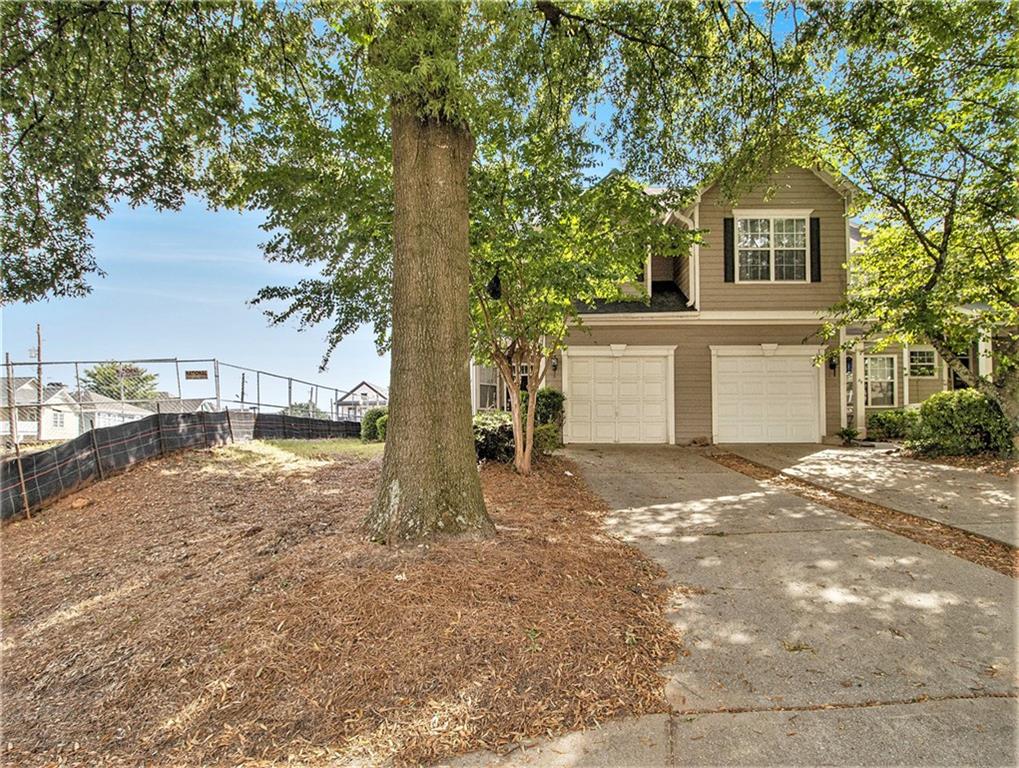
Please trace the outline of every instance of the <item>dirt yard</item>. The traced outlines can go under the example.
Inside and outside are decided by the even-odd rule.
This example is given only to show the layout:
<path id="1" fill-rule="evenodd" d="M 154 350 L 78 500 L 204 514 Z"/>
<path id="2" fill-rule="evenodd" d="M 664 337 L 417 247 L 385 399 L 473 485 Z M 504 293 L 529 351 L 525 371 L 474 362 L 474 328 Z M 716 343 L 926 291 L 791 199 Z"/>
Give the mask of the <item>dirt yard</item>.
<path id="1" fill-rule="evenodd" d="M 499 749 L 517 740 L 583 727 L 616 715 L 665 711 L 659 667 L 674 659 L 679 643 L 661 614 L 667 599 L 659 569 L 633 549 L 602 535 L 598 520 L 604 508 L 562 461 L 550 460 L 527 480 L 498 465 L 483 469 L 484 491 L 499 534 L 490 540 L 447 540 L 393 551 L 362 541 L 357 526 L 372 496 L 380 459 L 348 451 L 323 459 L 260 443 L 168 457 L 94 486 L 25 521 L 3 528 L 3 758 L 11 765 L 257 765 L 282 760 L 309 766 L 359 761 L 416 764 L 479 748 Z"/>

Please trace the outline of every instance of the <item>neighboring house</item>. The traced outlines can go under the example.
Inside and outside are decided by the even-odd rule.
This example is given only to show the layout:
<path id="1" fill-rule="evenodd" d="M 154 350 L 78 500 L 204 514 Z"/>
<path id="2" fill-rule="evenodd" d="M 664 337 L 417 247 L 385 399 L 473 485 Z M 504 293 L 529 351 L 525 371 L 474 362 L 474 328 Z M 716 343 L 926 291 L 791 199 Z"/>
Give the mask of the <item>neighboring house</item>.
<path id="1" fill-rule="evenodd" d="M 39 411 L 38 403 L 42 403 L 42 441 L 56 441 L 72 439 L 80 433 L 76 405 L 67 387 L 63 384 L 53 383 L 44 385 L 41 400 L 38 393 L 37 379 L 33 377 L 14 377 L 12 381 L 14 388 L 14 402 L 17 421 L 17 436 L 19 441 L 37 440 Z M 8 379 L 0 376 L 0 412 L 2 419 L 0 426 L 0 435 L 9 436 L 11 415 L 8 394 Z"/>
<path id="2" fill-rule="evenodd" d="M 80 415 L 80 427 L 81 431 L 118 425 L 124 423 L 138 420 L 153 415 L 151 411 L 134 404 L 120 401 L 89 390 L 81 390 L 73 393 L 72 398 L 79 405 Z"/>
<path id="3" fill-rule="evenodd" d="M 146 416 L 156 412 L 165 414 L 176 413 L 187 413 L 212 412 L 217 410 L 215 398 L 180 398 L 167 392 L 157 392 L 153 398 L 139 404 L 146 410 Z"/>
<path id="4" fill-rule="evenodd" d="M 853 403 L 913 402 L 949 384 L 935 355 L 933 366 L 923 347 L 869 355 L 865 350 L 816 365 L 823 348 L 818 332 L 826 310 L 845 296 L 851 239 L 848 212 L 855 187 L 819 169 L 788 168 L 730 206 L 714 184 L 700 189 L 691 208 L 671 213 L 663 225 L 703 230 L 703 243 L 693 246 L 688 258 L 649 257 L 643 281 L 652 301 L 602 303 L 584 312 L 584 329 L 569 334 L 566 350 L 553 362 L 544 383 L 566 393 L 564 440 L 568 443 L 692 443 L 816 442 L 831 440 L 851 421 L 862 424 L 864 413 L 853 414 Z M 493 370 L 472 365 L 472 403 L 475 409 L 505 407 L 504 389 Z M 909 400 L 904 399 L 903 369 L 910 372 Z"/>
<path id="5" fill-rule="evenodd" d="M 388 406 L 388 388 L 372 384 L 366 381 L 362 381 L 343 395 L 336 403 L 338 418 L 342 420 L 360 421 L 366 411 L 370 408 Z"/>

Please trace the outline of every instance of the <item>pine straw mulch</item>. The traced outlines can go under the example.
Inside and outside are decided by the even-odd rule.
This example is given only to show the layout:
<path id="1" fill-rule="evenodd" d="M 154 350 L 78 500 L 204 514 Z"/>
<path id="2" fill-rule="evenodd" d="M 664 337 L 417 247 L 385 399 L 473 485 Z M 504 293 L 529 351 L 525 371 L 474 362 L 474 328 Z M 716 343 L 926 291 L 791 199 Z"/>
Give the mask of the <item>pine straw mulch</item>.
<path id="1" fill-rule="evenodd" d="M 903 451 L 902 455 L 908 459 L 931 465 L 939 465 L 972 470 L 1001 477 L 1019 477 L 1019 460 L 1011 458 L 1005 458 L 992 454 L 982 454 L 966 456 L 944 456 L 930 457 Z"/>
<path id="2" fill-rule="evenodd" d="M 341 456 L 331 461 L 299 459 L 260 443 L 168 457 L 107 480 L 3 530 L 3 762 L 21 765 L 224 765 L 381 763 L 421 764 L 475 749 L 504 749 L 516 741 L 587 727 L 612 716 L 666 711 L 660 667 L 674 659 L 679 640 L 662 615 L 667 597 L 661 570 L 635 550 L 601 534 L 599 521 L 604 506 L 560 460 L 549 460 L 526 480 L 501 465 L 483 468 L 484 491 L 499 534 L 488 540 L 448 539 L 394 551 L 361 540 L 357 525 L 370 501 L 381 460 Z"/>
<path id="3" fill-rule="evenodd" d="M 789 476 L 769 467 L 734 454 L 708 454 L 715 462 L 779 489 L 821 504 L 874 526 L 912 540 L 950 553 L 956 556 L 1014 578 L 1019 578 L 1019 550 L 1003 542 L 926 518 L 894 510 L 802 479 Z"/>

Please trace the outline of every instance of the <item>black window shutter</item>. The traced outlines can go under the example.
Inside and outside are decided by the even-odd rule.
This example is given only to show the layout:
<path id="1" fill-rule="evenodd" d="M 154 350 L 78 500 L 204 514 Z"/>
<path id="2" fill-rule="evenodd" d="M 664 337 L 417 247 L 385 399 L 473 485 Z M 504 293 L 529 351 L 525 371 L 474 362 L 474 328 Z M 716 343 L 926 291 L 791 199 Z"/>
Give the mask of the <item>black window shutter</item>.
<path id="1" fill-rule="evenodd" d="M 735 259 L 734 236 L 734 219 L 730 217 L 723 219 L 723 241 L 724 263 L 724 282 L 735 282 Z"/>
<path id="2" fill-rule="evenodd" d="M 810 217 L 810 253 L 811 275 L 811 282 L 821 282 L 821 260 L 820 237 L 820 218 L 814 217 Z"/>

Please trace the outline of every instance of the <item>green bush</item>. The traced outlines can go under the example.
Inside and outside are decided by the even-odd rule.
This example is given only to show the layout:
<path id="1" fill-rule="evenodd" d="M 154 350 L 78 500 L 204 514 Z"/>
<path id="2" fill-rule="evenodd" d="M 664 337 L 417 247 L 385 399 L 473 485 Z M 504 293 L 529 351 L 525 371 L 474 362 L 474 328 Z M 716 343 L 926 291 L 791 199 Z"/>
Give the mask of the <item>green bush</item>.
<path id="1" fill-rule="evenodd" d="M 536 425 L 534 433 L 534 456 L 551 455 L 557 448 L 561 447 L 560 432 L 560 426 L 556 423 L 545 423 L 547 424 Z"/>
<path id="2" fill-rule="evenodd" d="M 375 423 L 375 428 L 378 441 L 385 442 L 386 438 L 386 430 L 388 419 L 388 413 L 385 413 L 379 417 Z"/>
<path id="3" fill-rule="evenodd" d="M 387 407 L 374 407 L 368 409 L 363 416 L 361 422 L 361 438 L 363 442 L 370 442 L 380 440 L 377 429 L 377 422 L 383 415 L 387 415 L 388 411 Z"/>
<path id="4" fill-rule="evenodd" d="M 919 422 L 920 417 L 918 409 L 890 409 L 871 412 L 867 418 L 867 438 L 873 440 L 884 440 L 909 438 L 915 430 Z"/>
<path id="5" fill-rule="evenodd" d="M 477 459 L 482 460 L 506 462 L 513 460 L 514 448 L 511 414 L 503 411 L 482 411 L 475 415 L 473 421 L 473 429 Z"/>
<path id="6" fill-rule="evenodd" d="M 928 398 L 920 407 L 920 421 L 907 445 L 911 450 L 928 455 L 964 455 L 991 452 L 1004 456 L 1010 455 L 1013 448 L 1008 424 L 997 405 L 972 388 L 937 393 Z"/>
<path id="7" fill-rule="evenodd" d="M 537 390 L 535 421 L 535 425 L 548 424 L 562 424 L 564 412 L 565 395 L 557 390 L 545 387 Z M 526 422 L 530 394 L 526 391 L 521 391 L 521 400 L 522 419 Z"/>

